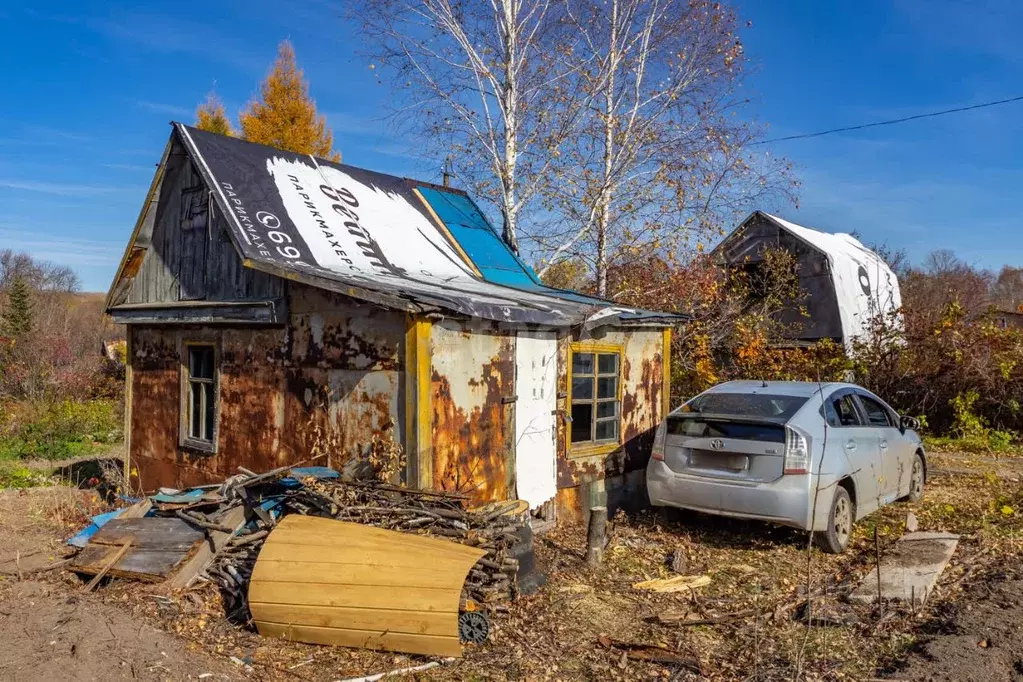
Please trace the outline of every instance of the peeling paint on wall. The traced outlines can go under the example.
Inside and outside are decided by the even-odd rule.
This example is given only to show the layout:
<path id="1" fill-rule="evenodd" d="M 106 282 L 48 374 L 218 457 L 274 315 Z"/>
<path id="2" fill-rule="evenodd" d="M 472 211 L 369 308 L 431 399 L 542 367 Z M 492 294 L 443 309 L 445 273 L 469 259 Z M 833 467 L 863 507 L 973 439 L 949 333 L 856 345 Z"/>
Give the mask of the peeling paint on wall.
<path id="1" fill-rule="evenodd" d="M 490 323 L 445 321 L 433 325 L 431 330 L 433 427 L 433 474 L 435 488 L 467 493 L 478 503 L 507 499 L 510 494 L 513 471 L 513 438 L 509 437 L 510 409 L 503 398 L 514 395 L 514 336 L 510 333 L 498 331 Z"/>
<path id="2" fill-rule="evenodd" d="M 308 458 L 317 440 L 330 443 L 331 465 L 365 455 L 375 436 L 402 442 L 398 406 L 404 398 L 403 368 L 405 315 L 296 284 L 291 284 L 291 318 L 286 328 L 188 327 L 132 327 L 133 396 L 131 454 L 146 489 L 167 485 L 185 486 L 207 482 L 235 474 L 238 466 L 264 471 Z M 181 401 L 181 347 L 185 341 L 211 341 L 220 347 L 218 446 L 216 454 L 191 452 L 179 445 Z"/>

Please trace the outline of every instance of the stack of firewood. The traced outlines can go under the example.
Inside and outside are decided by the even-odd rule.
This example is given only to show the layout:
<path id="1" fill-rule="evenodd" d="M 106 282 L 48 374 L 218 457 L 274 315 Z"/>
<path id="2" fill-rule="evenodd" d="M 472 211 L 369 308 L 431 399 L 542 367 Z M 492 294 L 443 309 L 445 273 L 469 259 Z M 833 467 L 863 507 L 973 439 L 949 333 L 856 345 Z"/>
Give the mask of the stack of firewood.
<path id="1" fill-rule="evenodd" d="M 246 495 L 246 503 L 256 508 L 255 500 L 282 496 L 272 514 L 261 508 L 252 523 L 228 541 L 205 572 L 204 577 L 220 586 L 228 616 L 236 621 L 248 619 L 247 586 L 262 544 L 276 522 L 275 518 L 294 513 L 328 517 L 403 532 L 438 536 L 487 551 L 470 571 L 463 590 L 462 601 L 471 600 L 480 604 L 496 604 L 515 598 L 518 560 L 511 556 L 511 549 L 519 539 L 522 522 L 508 512 L 515 511 L 516 502 L 494 506 L 484 511 L 470 511 L 466 506 L 466 497 L 456 494 L 416 490 L 385 484 L 310 478 L 302 481 L 303 486 L 282 491 L 273 490 L 273 482 L 264 480 L 262 494 Z M 219 514 L 207 515 L 211 523 L 216 524 Z"/>

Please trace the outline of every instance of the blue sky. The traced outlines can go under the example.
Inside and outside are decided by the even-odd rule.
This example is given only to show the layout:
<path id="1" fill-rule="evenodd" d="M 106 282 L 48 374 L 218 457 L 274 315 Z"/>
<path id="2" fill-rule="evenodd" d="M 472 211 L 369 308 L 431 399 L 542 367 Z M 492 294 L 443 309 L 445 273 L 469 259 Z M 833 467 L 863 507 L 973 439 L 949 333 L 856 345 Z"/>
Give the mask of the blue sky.
<path id="1" fill-rule="evenodd" d="M 167 138 L 169 120 L 193 121 L 195 105 L 215 86 L 233 116 L 253 94 L 273 58 L 278 40 L 291 38 L 321 112 L 326 115 L 346 162 L 387 172 L 438 179 L 440 163 L 416 156 L 416 144 L 394 137 L 384 117 L 389 90 L 356 54 L 358 36 L 342 22 L 341 3 L 307 0 L 286 3 L 225 1 L 136 4 L 82 0 L 63 9 L 0 5 L 0 215 L 0 248 L 13 247 L 76 268 L 87 290 L 106 290 Z M 1023 94 L 1023 49 L 1014 32 L 1023 22 L 1023 4 L 1010 0 L 967 2 L 928 0 L 850 3 L 744 0 L 738 11 L 753 24 L 742 36 L 753 65 L 747 84 L 753 115 L 769 126 L 769 138 L 814 131 Z M 934 248 L 949 248 L 983 268 L 1023 263 L 1023 227 L 1015 202 L 1023 176 L 1023 107 L 1022 103 L 903 125 L 771 145 L 770 150 L 791 159 L 802 182 L 799 207 L 777 207 L 783 217 L 831 231 L 858 231 L 866 241 L 907 248 L 915 261 Z"/>

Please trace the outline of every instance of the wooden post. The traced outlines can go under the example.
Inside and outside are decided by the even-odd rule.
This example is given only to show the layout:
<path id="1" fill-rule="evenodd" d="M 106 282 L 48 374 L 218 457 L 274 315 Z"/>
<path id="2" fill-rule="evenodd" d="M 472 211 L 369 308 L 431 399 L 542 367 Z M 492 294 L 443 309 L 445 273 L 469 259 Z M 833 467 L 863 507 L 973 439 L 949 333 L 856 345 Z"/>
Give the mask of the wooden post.
<path id="1" fill-rule="evenodd" d="M 608 516 L 607 508 L 603 506 L 598 506 L 590 508 L 587 537 L 587 547 L 586 562 L 593 567 L 602 564 L 603 552 L 606 539 L 606 531 Z"/>

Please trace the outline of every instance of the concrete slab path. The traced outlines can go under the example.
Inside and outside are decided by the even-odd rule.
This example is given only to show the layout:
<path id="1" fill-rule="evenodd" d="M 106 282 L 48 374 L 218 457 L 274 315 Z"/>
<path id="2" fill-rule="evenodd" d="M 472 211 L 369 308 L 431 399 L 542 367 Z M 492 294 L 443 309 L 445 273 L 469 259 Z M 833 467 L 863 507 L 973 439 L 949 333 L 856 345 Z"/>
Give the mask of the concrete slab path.
<path id="1" fill-rule="evenodd" d="M 923 604 L 932 591 L 937 580 L 951 558 L 958 544 L 959 535 L 941 532 L 910 532 L 898 540 L 891 551 L 882 557 L 880 568 L 880 589 L 882 598 L 887 601 L 898 601 L 918 605 Z M 876 601 L 878 596 L 878 567 L 874 568 L 861 582 L 849 597 L 850 601 L 861 603 L 871 603 Z"/>

